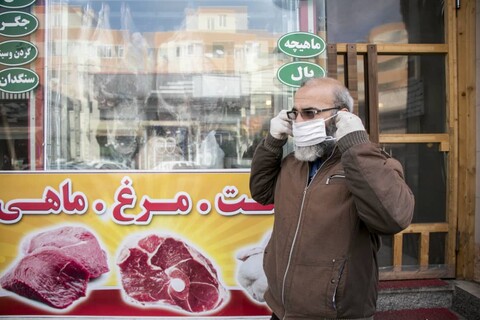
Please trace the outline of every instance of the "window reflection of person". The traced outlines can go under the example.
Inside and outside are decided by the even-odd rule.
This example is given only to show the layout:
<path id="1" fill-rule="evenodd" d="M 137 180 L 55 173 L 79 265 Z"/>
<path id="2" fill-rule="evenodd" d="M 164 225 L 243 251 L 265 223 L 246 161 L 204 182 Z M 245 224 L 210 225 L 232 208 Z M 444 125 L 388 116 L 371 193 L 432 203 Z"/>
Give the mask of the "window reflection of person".
<path id="1" fill-rule="evenodd" d="M 145 103 L 145 113 L 146 119 L 153 124 L 147 127 L 145 134 L 145 140 L 139 151 L 138 158 L 138 164 L 140 169 L 147 169 L 160 170 L 175 169 L 178 167 L 191 167 L 194 165 L 188 161 L 188 153 L 190 134 L 190 115 L 188 111 L 189 102 L 185 96 L 165 97 L 157 92 L 151 92 Z"/>
<path id="2" fill-rule="evenodd" d="M 12 170 L 12 165 L 10 157 L 6 154 L 4 154 L 3 157 L 2 166 L 2 170 Z"/>
<path id="3" fill-rule="evenodd" d="M 105 132 L 99 132 L 96 137 L 98 142 L 102 149 L 101 157 L 120 163 L 129 167 L 135 167 L 135 158 L 139 148 L 139 131 L 140 121 L 143 116 L 141 112 L 143 101 L 140 93 L 135 82 L 136 77 L 132 76 L 115 76 L 111 78 L 99 79 L 97 98 L 100 115 L 100 119 L 105 120 Z"/>
<path id="4" fill-rule="evenodd" d="M 269 131 L 269 121 L 265 121 L 262 126 L 260 131 L 255 134 L 253 140 L 251 144 L 244 152 L 242 156 L 243 159 L 250 159 L 252 158 L 256 148 L 261 141 L 263 139 L 266 137 Z"/>

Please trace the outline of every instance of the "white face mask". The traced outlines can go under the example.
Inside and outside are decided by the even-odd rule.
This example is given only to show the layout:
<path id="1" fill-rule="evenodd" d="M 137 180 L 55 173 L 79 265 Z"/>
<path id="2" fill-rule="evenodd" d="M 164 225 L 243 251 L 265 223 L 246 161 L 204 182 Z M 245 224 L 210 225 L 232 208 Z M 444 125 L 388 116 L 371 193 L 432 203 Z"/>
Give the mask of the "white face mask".
<path id="1" fill-rule="evenodd" d="M 325 119 L 321 119 L 311 120 L 303 122 L 292 122 L 292 133 L 295 140 L 295 144 L 300 147 L 310 146 L 318 144 L 326 140 L 334 140 L 333 136 L 327 136 L 326 132 L 326 128 L 325 121 L 330 119 L 336 116 L 336 114 L 332 116 Z"/>

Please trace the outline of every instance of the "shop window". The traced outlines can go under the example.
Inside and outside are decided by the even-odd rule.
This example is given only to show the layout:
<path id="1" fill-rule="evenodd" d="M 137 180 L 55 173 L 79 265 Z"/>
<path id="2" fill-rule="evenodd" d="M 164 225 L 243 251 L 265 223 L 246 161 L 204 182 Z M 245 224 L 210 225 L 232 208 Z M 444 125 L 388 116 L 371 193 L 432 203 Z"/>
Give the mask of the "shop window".
<path id="1" fill-rule="evenodd" d="M 447 233 L 434 232 L 430 233 L 429 252 L 434 253 L 429 255 L 429 265 L 441 265 L 446 264 L 446 252 L 445 254 L 446 249 L 447 237 L 446 239 Z"/>
<path id="2" fill-rule="evenodd" d="M 325 0 L 327 18 L 327 42 L 332 43 L 444 43 L 444 23 L 445 1 L 441 0 L 428 1 L 406 0 L 388 0 L 384 1 L 368 0 Z M 319 17 L 324 16 L 319 5 Z M 373 10 L 365 10 L 365 8 L 376 8 Z"/>
<path id="3" fill-rule="evenodd" d="M 129 170 L 158 168 L 158 164 L 141 165 L 140 157 L 145 157 L 154 141 L 172 137 L 177 130 L 163 131 L 158 128 L 182 128 L 182 159 L 198 169 L 210 167 L 199 162 L 207 137 L 215 136 L 214 148 L 227 148 L 222 155 L 230 161 L 218 161 L 216 165 L 227 169 L 244 167 L 247 151 L 265 131 L 264 124 L 281 109 L 288 109 L 293 91 L 275 79 L 279 66 L 293 60 L 276 49 L 276 41 L 282 34 L 298 30 L 298 8 L 290 1 L 255 2 L 238 0 L 212 8 L 209 1 L 182 2 L 158 1 L 135 1 L 135 10 L 124 10 L 134 2 L 94 1 L 88 5 L 80 1 L 51 1 L 47 9 L 46 29 L 58 29 L 56 17 L 77 17 L 63 20 L 64 32 L 48 32 L 46 44 L 38 43 L 38 47 L 47 48 L 43 92 L 45 101 L 38 101 L 35 109 L 46 107 L 44 140 L 28 138 L 29 150 L 45 149 L 45 169 L 62 169 L 62 163 L 83 163 L 86 170 L 90 161 L 112 161 Z M 443 55 L 378 56 L 379 77 L 380 133 L 442 133 L 446 131 L 445 65 L 444 54 Z M 425 1 L 389 0 L 380 5 L 373 1 L 318 0 L 317 5 L 317 29 L 325 31 L 327 43 L 346 42 L 389 42 L 394 43 L 443 42 L 443 14 L 441 1 L 429 1 L 428 12 Z M 365 106 L 363 83 L 359 83 L 359 108 L 361 116 Z M 231 27 L 213 32 L 215 20 Z M 363 8 L 375 6 L 374 12 L 357 9 L 358 4 Z M 414 16 L 416 11 L 424 13 L 425 21 Z M 346 14 L 355 7 L 361 14 Z M 91 22 L 82 26 L 82 20 Z M 35 130 L 31 123 L 28 130 Z"/>
<path id="4" fill-rule="evenodd" d="M 444 54 L 423 54 L 421 55 L 378 55 L 377 72 L 378 79 L 379 119 L 380 134 L 412 134 L 435 133 L 446 133 L 446 81 L 445 58 Z M 365 84 L 363 78 L 365 74 L 364 65 L 364 57 L 359 55 L 357 61 L 357 71 L 360 76 L 358 83 L 358 96 L 359 114 L 365 122 Z M 340 76 L 343 82 L 344 59 L 340 55 L 337 59 Z"/>
<path id="5" fill-rule="evenodd" d="M 445 59 L 444 55 L 412 55 L 408 56 L 378 56 L 378 65 L 379 105 L 380 127 L 381 133 L 444 133 L 446 130 L 445 126 L 446 122 Z"/>
<path id="6" fill-rule="evenodd" d="M 402 271 L 418 272 L 420 261 L 421 233 L 412 233 L 410 234 L 404 234 L 402 242 L 402 250 L 401 254 L 402 258 Z M 428 267 L 430 270 L 437 269 L 444 269 L 446 264 L 445 255 L 447 241 L 446 237 L 446 233 L 434 232 L 429 233 L 428 250 Z M 392 271 L 393 267 L 393 236 L 381 236 L 382 246 L 379 251 L 378 256 L 378 263 L 381 271 Z"/>
<path id="7" fill-rule="evenodd" d="M 0 166 L 0 170 L 28 170 L 30 165 L 29 146 L 29 141 L 30 137 L 28 128 L 29 122 L 28 116 L 29 112 L 28 107 L 28 100 L 8 100 L 2 99 L 0 102 L 0 157 L 1 161 Z"/>
<path id="8" fill-rule="evenodd" d="M 404 169 L 405 177 L 407 183 L 410 187 L 415 196 L 415 207 L 413 223 L 422 223 L 447 222 L 446 198 L 447 188 L 446 179 L 448 175 L 445 168 L 447 167 L 447 155 L 439 150 L 439 144 L 415 144 L 386 144 L 383 146 L 385 151 L 401 162 Z"/>
<path id="9" fill-rule="evenodd" d="M 127 2 L 120 4 L 116 1 L 91 2 L 88 6 L 82 2 L 51 2 L 46 14 L 53 14 L 59 7 L 70 13 L 87 15 L 93 23 L 81 26 L 87 17 L 67 20 L 66 30 L 82 30 L 82 41 L 86 46 L 90 45 L 90 54 L 86 55 L 79 50 L 70 50 L 79 40 L 65 32 L 51 33 L 46 45 L 58 58 L 47 57 L 47 80 L 55 76 L 55 82 L 47 82 L 46 91 L 47 123 L 45 136 L 46 170 L 87 170 L 110 169 L 122 170 L 233 169 L 248 169 L 255 146 L 268 129 L 266 125 L 279 110 L 288 108 L 286 102 L 293 92 L 275 79 L 278 66 L 292 59 L 275 49 L 277 39 L 284 33 L 296 31 L 298 16 L 295 6 L 280 6 L 274 1 L 268 3 L 236 0 L 234 3 L 211 7 L 209 1 L 177 2 L 160 1 L 135 1 L 135 10 L 128 10 L 132 3 Z M 71 72 L 73 64 L 79 72 Z M 257 12 L 270 12 L 259 16 Z"/>

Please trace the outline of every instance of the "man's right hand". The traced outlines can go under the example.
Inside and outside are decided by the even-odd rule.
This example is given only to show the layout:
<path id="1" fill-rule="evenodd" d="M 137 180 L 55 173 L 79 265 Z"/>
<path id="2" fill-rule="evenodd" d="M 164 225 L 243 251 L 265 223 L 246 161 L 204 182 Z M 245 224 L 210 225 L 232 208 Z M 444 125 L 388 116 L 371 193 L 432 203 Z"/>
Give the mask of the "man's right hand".
<path id="1" fill-rule="evenodd" d="M 274 138 L 279 140 L 283 140 L 288 138 L 288 136 L 292 134 L 292 127 L 291 120 L 288 119 L 287 114 L 287 110 L 282 110 L 277 116 L 271 119 L 270 124 L 270 133 Z"/>

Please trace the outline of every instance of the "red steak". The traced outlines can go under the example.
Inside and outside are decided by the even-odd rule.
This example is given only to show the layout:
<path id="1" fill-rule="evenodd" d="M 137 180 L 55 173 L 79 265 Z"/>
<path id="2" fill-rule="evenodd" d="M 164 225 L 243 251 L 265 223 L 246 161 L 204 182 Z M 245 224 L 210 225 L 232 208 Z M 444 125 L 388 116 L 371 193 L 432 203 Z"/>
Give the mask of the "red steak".
<path id="1" fill-rule="evenodd" d="M 93 234 L 84 228 L 80 227 L 71 227 L 67 226 L 39 233 L 33 236 L 25 248 L 25 256 L 0 278 L 0 285 L 5 289 L 27 298 L 39 301 L 55 308 L 64 309 L 81 297 L 85 296 L 88 282 L 91 278 L 95 278 L 108 271 L 106 254 L 101 248 L 97 240 Z"/>
<path id="2" fill-rule="evenodd" d="M 38 234 L 32 237 L 26 251 L 27 255 L 28 254 L 40 248 L 46 248 L 51 247 L 60 249 L 63 253 L 76 259 L 90 272 L 90 278 L 96 278 L 109 271 L 106 254 L 101 248 L 95 236 L 85 228 L 68 226 L 46 231 Z"/>
<path id="3" fill-rule="evenodd" d="M 14 292 L 24 297 L 42 302 L 55 308 L 63 309 L 67 307 L 80 297 L 85 296 L 86 289 L 89 278 L 89 271 L 78 262 L 57 249 L 41 249 L 22 258 L 17 265 L 0 279 L 0 283 L 3 288 Z"/>
<path id="4" fill-rule="evenodd" d="M 118 263 L 120 270 L 123 289 L 127 295 L 137 302 L 158 304 L 177 307 L 191 313 L 197 313 L 210 311 L 219 307 L 226 299 L 227 294 L 226 290 L 220 282 L 216 270 L 211 262 L 201 253 L 181 240 L 170 237 L 165 237 L 154 235 L 150 235 L 143 238 L 132 246 L 123 248 L 119 256 Z"/>

